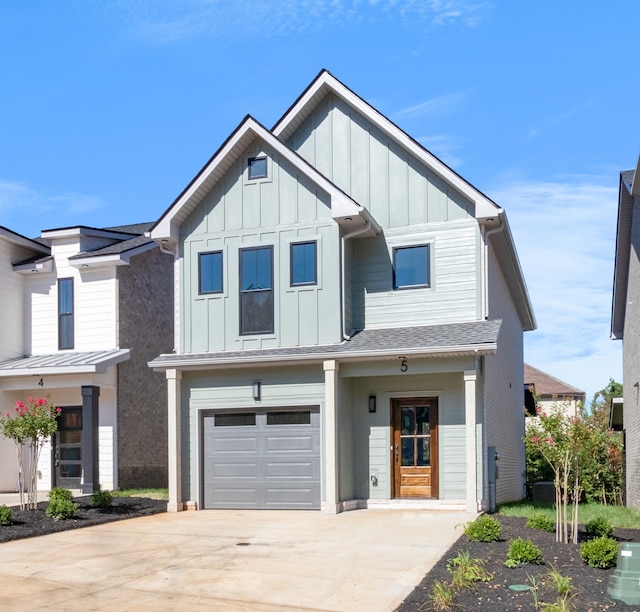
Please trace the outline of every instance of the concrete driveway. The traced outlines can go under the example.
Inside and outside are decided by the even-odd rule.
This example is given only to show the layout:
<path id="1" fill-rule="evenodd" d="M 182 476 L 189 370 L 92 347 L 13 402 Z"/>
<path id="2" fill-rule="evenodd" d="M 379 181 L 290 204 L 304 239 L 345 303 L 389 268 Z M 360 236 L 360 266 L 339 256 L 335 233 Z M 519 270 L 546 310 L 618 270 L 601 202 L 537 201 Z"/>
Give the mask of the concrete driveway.
<path id="1" fill-rule="evenodd" d="M 476 517 L 462 512 L 411 510 L 359 510 L 336 515 L 307 511 L 227 511 L 219 510 L 157 515 L 0 544 L 0 607 L 4 610 L 175 610 L 276 611 L 296 610 L 333 611 L 393 611 L 462 532 L 459 525 Z"/>

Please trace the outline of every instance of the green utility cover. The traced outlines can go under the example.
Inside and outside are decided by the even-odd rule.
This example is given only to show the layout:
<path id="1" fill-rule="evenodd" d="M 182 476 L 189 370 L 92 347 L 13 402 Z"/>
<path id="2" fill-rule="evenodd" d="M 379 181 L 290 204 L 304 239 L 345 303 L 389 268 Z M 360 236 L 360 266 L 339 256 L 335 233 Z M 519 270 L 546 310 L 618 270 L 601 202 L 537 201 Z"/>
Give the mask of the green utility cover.
<path id="1" fill-rule="evenodd" d="M 631 605 L 640 604 L 640 543 L 620 543 L 618 549 L 617 566 L 610 578 L 608 588 L 608 593 L 611 598 L 620 600 L 627 604 Z"/>

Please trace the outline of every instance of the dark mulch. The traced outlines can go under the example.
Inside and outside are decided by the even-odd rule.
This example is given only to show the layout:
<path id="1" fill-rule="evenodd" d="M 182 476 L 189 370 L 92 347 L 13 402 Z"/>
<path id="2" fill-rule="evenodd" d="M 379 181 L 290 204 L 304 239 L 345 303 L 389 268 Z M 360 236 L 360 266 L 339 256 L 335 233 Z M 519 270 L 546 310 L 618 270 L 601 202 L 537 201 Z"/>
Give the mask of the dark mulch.
<path id="1" fill-rule="evenodd" d="M 166 512 L 167 502 L 162 500 L 157 500 L 139 497 L 114 497 L 112 506 L 101 509 L 92 507 L 91 496 L 83 496 L 73 499 L 79 506 L 76 517 L 69 519 L 56 521 L 46 516 L 45 511 L 48 501 L 39 502 L 36 510 L 21 510 L 17 507 L 12 507 L 12 514 L 13 524 L 6 526 L 0 526 L 0 543 L 20 539 L 49 534 L 56 532 L 96 525 L 126 519 L 162 513 Z"/>
<path id="2" fill-rule="evenodd" d="M 490 582 L 478 583 L 477 588 L 455 594 L 454 602 L 461 610 L 480 609 L 495 612 L 531 611 L 536 610 L 532 593 L 528 591 L 519 592 L 508 589 L 510 585 L 531 583 L 530 578 L 541 581 L 544 574 L 553 566 L 563 575 L 571 578 L 575 595 L 571 601 L 573 611 L 587 612 L 603 610 L 640 611 L 640 606 L 628 605 L 618 600 L 611 600 L 607 593 L 609 577 L 615 569 L 605 570 L 589 568 L 580 558 L 579 545 L 555 543 L 555 534 L 526 527 L 524 518 L 495 515 L 502 525 L 502 540 L 494 543 L 472 543 L 463 534 L 398 608 L 396 612 L 414 612 L 434 609 L 429 600 L 433 583 L 437 580 L 450 582 L 451 576 L 446 569 L 446 562 L 462 551 L 469 551 L 471 557 L 483 559 L 485 568 L 495 576 Z M 543 565 L 526 565 L 511 569 L 503 565 L 507 557 L 508 541 L 517 537 L 529 539 L 541 548 L 543 555 Z M 615 529 L 614 536 L 619 542 L 640 542 L 640 530 L 628 529 Z M 543 584 L 537 591 L 540 602 L 554 603 L 558 594 Z M 579 530 L 579 540 L 584 542 L 585 534 Z"/>

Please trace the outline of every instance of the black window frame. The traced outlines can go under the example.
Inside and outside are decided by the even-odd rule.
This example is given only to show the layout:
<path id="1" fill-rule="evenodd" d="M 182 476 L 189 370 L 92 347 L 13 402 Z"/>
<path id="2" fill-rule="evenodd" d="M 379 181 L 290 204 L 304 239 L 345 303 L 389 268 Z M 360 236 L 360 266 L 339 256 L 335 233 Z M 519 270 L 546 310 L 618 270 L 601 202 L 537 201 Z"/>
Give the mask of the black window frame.
<path id="1" fill-rule="evenodd" d="M 264 179 L 268 178 L 268 160 L 266 156 L 257 156 L 248 159 L 248 172 L 247 176 L 248 180 L 255 180 Z M 253 162 L 264 161 L 264 172 L 259 174 L 253 174 Z"/>
<path id="2" fill-rule="evenodd" d="M 224 293 L 224 269 L 223 265 L 224 257 L 222 250 L 212 251 L 202 252 L 198 254 L 198 295 L 207 295 Z M 215 289 L 203 290 L 202 260 L 204 256 L 219 255 L 220 259 L 219 265 L 220 269 L 220 285 L 219 289 Z"/>
<path id="3" fill-rule="evenodd" d="M 430 267 L 431 263 L 431 246 L 428 242 L 423 244 L 410 245 L 394 247 L 393 250 L 393 289 L 396 290 L 412 289 L 417 288 L 427 288 L 431 287 L 431 271 Z M 425 249 L 426 257 L 426 264 L 425 268 L 426 276 L 426 283 L 405 284 L 399 285 L 397 281 L 397 265 L 396 261 L 398 252 L 410 250 L 411 249 Z"/>
<path id="4" fill-rule="evenodd" d="M 58 297 L 58 350 L 67 350 L 74 349 L 75 343 L 74 298 L 74 279 L 71 277 L 58 279 L 57 285 Z M 63 291 L 64 291 L 65 300 L 69 305 L 69 309 L 63 311 Z M 68 290 L 62 288 L 69 287 Z"/>
<path id="5" fill-rule="evenodd" d="M 274 279 L 274 248 L 272 244 L 267 246 L 256 246 L 239 249 L 239 254 L 238 258 L 239 266 L 239 332 L 241 336 L 273 334 L 275 327 L 275 302 Z M 253 251 L 268 251 L 270 255 L 270 288 L 243 289 L 243 258 L 244 254 Z M 243 324 L 247 299 L 243 299 L 244 296 L 258 293 L 271 293 L 271 300 L 270 325 L 268 329 L 245 329 Z"/>
<path id="6" fill-rule="evenodd" d="M 318 284 L 318 249 L 317 240 L 307 240 L 303 241 L 292 242 L 290 245 L 290 287 L 308 286 L 313 286 Z M 294 281 L 294 248 L 297 246 L 303 246 L 306 245 L 314 245 L 314 259 L 313 280 L 297 282 Z"/>

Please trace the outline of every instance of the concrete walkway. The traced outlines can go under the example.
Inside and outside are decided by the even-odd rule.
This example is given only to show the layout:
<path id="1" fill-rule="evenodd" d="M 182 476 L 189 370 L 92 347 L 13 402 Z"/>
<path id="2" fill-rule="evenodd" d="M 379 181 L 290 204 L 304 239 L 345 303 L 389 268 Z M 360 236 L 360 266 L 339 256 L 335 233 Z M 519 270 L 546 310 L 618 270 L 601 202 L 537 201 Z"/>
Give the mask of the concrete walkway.
<path id="1" fill-rule="evenodd" d="M 239 611 L 393 611 L 462 532 L 457 526 L 476 517 L 462 512 L 402 510 L 359 510 L 336 515 L 307 511 L 207 511 L 156 515 L 0 544 L 2 575 L 0 583 L 0 607 L 4 610 L 181 610 L 185 609 Z"/>

